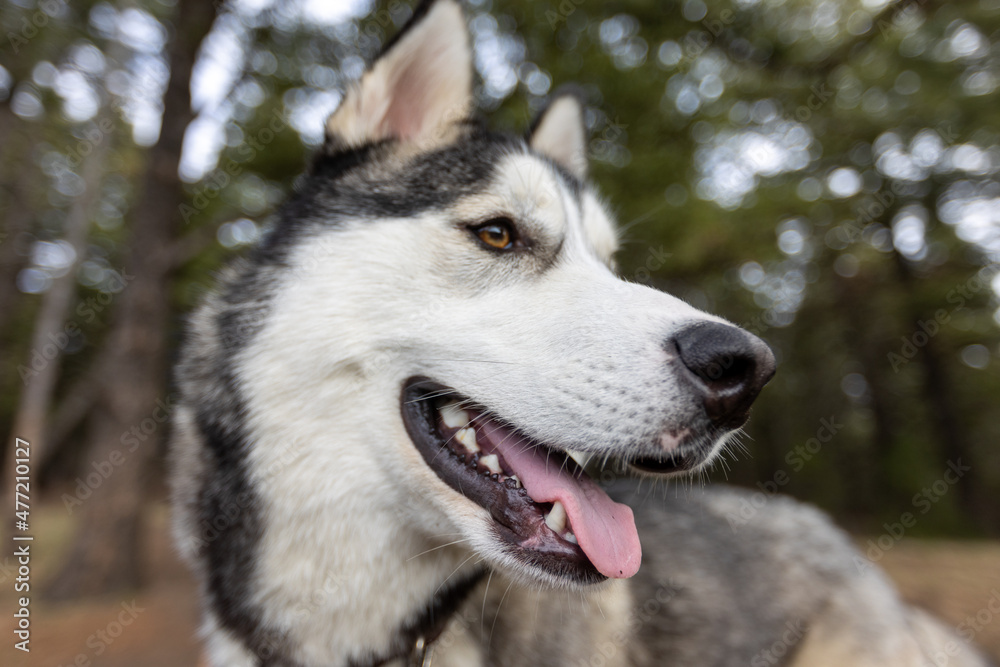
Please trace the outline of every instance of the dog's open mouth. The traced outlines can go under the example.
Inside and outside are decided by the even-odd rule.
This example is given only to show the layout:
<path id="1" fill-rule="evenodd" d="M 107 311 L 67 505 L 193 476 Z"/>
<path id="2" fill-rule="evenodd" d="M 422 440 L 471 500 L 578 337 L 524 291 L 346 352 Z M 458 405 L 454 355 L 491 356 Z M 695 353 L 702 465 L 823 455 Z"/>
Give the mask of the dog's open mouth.
<path id="1" fill-rule="evenodd" d="M 407 431 L 429 466 L 451 487 L 487 510 L 494 519 L 497 535 L 511 547 L 507 551 L 521 561 L 560 576 L 586 583 L 632 576 L 639 569 L 641 550 L 631 508 L 615 502 L 566 454 L 533 441 L 480 410 L 471 408 L 450 390 L 420 377 L 406 383 L 402 397 L 402 414 Z"/>

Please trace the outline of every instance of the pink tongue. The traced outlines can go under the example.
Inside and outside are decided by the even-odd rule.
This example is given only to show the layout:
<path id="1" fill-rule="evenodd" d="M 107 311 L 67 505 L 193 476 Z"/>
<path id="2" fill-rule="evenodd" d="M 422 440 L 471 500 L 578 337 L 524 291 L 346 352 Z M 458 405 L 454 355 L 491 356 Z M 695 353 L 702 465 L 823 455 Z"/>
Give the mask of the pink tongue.
<path id="1" fill-rule="evenodd" d="M 562 461 L 557 459 L 550 462 L 546 452 L 532 445 L 526 440 L 494 422 L 484 422 L 482 429 L 490 442 L 521 481 L 531 498 L 538 503 L 561 502 L 566 510 L 571 528 L 581 548 L 598 571 L 610 578 L 627 578 L 636 574 L 641 562 L 641 548 L 631 508 L 615 502 L 584 473 L 578 477 L 563 469 Z"/>

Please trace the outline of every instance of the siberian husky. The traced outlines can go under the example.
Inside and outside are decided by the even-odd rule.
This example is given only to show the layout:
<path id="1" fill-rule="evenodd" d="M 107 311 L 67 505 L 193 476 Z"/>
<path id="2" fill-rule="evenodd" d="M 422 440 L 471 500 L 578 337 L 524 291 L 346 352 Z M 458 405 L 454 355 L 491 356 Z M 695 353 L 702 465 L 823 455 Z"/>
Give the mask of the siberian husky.
<path id="1" fill-rule="evenodd" d="M 352 88 L 328 121 L 326 145 L 258 248 L 223 275 L 219 289 L 193 314 L 177 375 L 181 395 L 171 449 L 176 542 L 201 582 L 207 662 L 215 667 L 428 665 L 479 666 L 981 665 L 974 649 L 901 601 L 883 575 L 861 561 L 847 538 L 816 511 L 776 496 L 742 526 L 733 526 L 746 494 L 723 487 L 629 507 L 630 486 L 606 489 L 592 479 L 625 469 L 652 476 L 678 475 L 706 466 L 746 420 L 750 405 L 775 370 L 771 350 L 755 336 L 659 291 L 623 280 L 613 270 L 617 236 L 608 211 L 588 180 L 582 102 L 571 92 L 556 93 L 526 138 L 492 133 L 473 117 L 471 43 L 457 0 L 421 3 L 408 24 Z"/>

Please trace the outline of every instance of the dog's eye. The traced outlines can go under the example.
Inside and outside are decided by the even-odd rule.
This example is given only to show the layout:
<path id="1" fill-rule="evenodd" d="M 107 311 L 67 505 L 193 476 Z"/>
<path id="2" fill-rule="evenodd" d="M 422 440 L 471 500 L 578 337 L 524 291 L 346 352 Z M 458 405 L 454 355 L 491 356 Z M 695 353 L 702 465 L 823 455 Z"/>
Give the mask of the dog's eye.
<path id="1" fill-rule="evenodd" d="M 497 218 L 472 228 L 472 230 L 481 242 L 492 248 L 503 250 L 508 250 L 514 247 L 516 240 L 516 234 L 512 221 L 506 218 Z"/>

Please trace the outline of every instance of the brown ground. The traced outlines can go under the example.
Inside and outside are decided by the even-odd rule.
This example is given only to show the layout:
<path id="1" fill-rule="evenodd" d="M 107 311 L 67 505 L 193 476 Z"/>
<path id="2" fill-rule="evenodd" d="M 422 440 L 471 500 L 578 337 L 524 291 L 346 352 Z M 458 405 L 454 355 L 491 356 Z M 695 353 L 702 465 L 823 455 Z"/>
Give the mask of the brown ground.
<path id="1" fill-rule="evenodd" d="M 12 582 L 8 577 L 0 589 L 0 634 L 3 638 L 0 664 L 12 667 L 90 667 L 191 667 L 198 662 L 198 643 L 195 636 L 197 616 L 192 580 L 173 552 L 166 529 L 166 508 L 157 504 L 150 509 L 147 570 L 149 586 L 134 594 L 60 605 L 48 604 L 39 599 L 33 584 L 31 656 L 12 649 L 11 614 L 15 604 Z M 982 628 L 975 638 L 995 659 L 1000 659 L 1000 614 L 991 613 L 986 607 L 995 596 L 994 610 L 1000 602 L 1000 543 L 923 541 L 906 538 L 885 554 L 880 563 L 900 586 L 907 600 L 933 612 L 953 627 L 981 611 Z M 54 567 L 69 535 L 70 518 L 59 503 L 32 511 L 35 540 L 32 581 L 41 581 Z M 134 601 L 138 612 L 134 620 L 114 639 L 122 604 Z M 99 638 L 98 631 L 105 632 L 110 644 Z"/>

